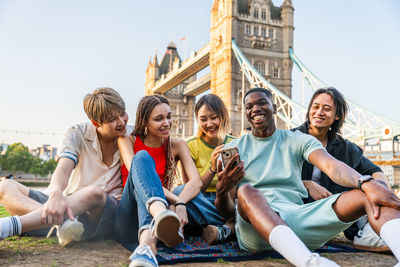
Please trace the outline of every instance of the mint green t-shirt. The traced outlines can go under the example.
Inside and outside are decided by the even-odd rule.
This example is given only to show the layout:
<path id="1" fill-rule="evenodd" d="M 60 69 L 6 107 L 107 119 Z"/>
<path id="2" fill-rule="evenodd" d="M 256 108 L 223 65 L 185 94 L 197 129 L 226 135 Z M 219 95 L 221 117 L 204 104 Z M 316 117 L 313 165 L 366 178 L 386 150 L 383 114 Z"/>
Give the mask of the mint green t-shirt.
<path id="1" fill-rule="evenodd" d="M 275 201 L 280 202 L 289 202 L 299 204 L 303 204 L 302 199 L 307 197 L 308 193 L 301 180 L 301 173 L 303 161 L 308 159 L 309 155 L 314 151 L 320 149 L 324 149 L 321 143 L 311 135 L 304 134 L 299 131 L 293 132 L 279 129 L 274 132 L 272 136 L 265 138 L 259 138 L 249 134 L 243 136 L 230 142 L 224 148 L 237 147 L 239 151 L 240 159 L 244 162 L 245 172 L 245 176 L 240 185 L 245 184 L 249 184 L 261 191 L 268 201 L 270 203 Z"/>

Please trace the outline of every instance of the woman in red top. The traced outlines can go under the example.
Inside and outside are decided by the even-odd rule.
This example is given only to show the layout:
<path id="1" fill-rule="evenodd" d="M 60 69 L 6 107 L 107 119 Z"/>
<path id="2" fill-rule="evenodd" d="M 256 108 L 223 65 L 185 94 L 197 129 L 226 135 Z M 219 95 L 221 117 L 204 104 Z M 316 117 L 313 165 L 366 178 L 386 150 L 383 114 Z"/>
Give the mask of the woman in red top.
<path id="1" fill-rule="evenodd" d="M 139 215 L 139 245 L 130 258 L 132 266 L 159 266 L 154 256 L 157 252 L 156 244 L 158 238 L 168 246 L 174 246 L 183 241 L 182 229 L 188 222 L 186 203 L 197 197 L 202 186 L 198 172 L 191 158 L 187 144 L 183 139 L 169 137 L 172 123 L 171 110 L 167 99 L 158 95 L 144 96 L 138 106 L 134 131 L 132 135 L 123 137 L 118 140 L 118 144 L 122 159 L 125 164 L 125 176 L 129 170 L 129 175 L 124 179 L 126 183 L 117 214 L 114 228 L 118 240 L 129 249 L 133 249 L 136 238 L 137 224 L 135 216 Z M 189 179 L 180 195 L 176 195 L 171 192 L 176 174 L 176 163 L 179 159 L 182 168 Z"/>

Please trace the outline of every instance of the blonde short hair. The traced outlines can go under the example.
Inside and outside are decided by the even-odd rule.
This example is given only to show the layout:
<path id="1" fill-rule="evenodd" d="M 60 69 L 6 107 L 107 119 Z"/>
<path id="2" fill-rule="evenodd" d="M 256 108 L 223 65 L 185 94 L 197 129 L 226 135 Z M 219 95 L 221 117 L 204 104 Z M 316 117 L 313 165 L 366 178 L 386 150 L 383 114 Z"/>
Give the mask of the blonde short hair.
<path id="1" fill-rule="evenodd" d="M 118 92 L 111 88 L 106 87 L 102 87 L 96 89 L 93 93 L 85 95 L 83 103 L 84 110 L 90 120 L 94 121 L 100 124 L 106 121 L 108 117 L 112 116 L 114 112 L 123 113 L 125 112 L 125 104 Z"/>

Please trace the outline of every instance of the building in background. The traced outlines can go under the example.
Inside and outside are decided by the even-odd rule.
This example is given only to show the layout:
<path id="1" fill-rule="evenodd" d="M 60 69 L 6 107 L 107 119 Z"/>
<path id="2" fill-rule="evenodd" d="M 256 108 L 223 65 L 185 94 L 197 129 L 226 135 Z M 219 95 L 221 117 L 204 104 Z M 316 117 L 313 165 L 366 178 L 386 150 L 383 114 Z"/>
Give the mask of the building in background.
<path id="1" fill-rule="evenodd" d="M 293 47 L 293 18 L 294 10 L 291 0 L 284 0 L 281 6 L 275 6 L 272 0 L 214 0 L 211 10 L 210 42 L 196 52 L 192 52 L 187 60 L 182 62 L 173 43 L 169 44 L 160 65 L 156 55 L 150 60 L 146 70 L 145 89 L 145 95 L 156 93 L 165 95 L 170 101 L 174 125 L 171 132 L 171 136 L 189 136 L 194 134 L 194 104 L 196 96 L 208 90 L 217 95 L 224 101 L 230 115 L 232 124 L 232 134 L 238 136 L 249 126 L 242 116 L 242 94 L 250 89 L 250 85 L 243 75 L 239 65 L 232 50 L 232 38 L 236 41 L 246 57 L 261 75 L 289 97 L 291 97 L 291 74 L 293 64 L 289 56 L 289 49 Z M 209 67 L 209 73 L 202 76 L 199 72 Z M 279 120 L 277 126 L 282 126 Z"/>
<path id="2" fill-rule="evenodd" d="M 171 136 L 175 136 L 184 137 L 192 135 L 194 130 L 194 122 L 193 117 L 194 112 L 195 96 L 185 96 L 183 92 L 187 85 L 196 80 L 196 74 L 176 86 L 163 95 L 169 100 L 173 121 L 171 132 Z M 178 53 L 176 46 L 173 42 L 170 42 L 167 47 L 166 51 L 159 65 L 157 57 L 155 52 L 154 58 L 149 61 L 146 71 L 145 85 L 146 89 L 146 95 L 151 95 L 152 93 L 150 89 L 154 87 L 156 81 L 164 78 L 166 74 L 178 69 L 181 65 L 182 61 Z"/>
<path id="3" fill-rule="evenodd" d="M 42 146 L 35 149 L 30 149 L 30 153 L 34 156 L 46 161 L 51 159 L 55 159 L 57 155 L 57 148 L 47 144 L 42 145 Z"/>
<path id="4" fill-rule="evenodd" d="M 6 144 L 2 143 L 0 145 L 0 154 L 3 155 L 4 155 L 9 145 L 10 144 Z"/>
<path id="5" fill-rule="evenodd" d="M 293 47 L 293 35 L 294 27 L 293 23 L 294 9 L 291 0 L 284 0 L 281 6 L 275 6 L 272 0 L 215 0 L 211 12 L 210 41 L 211 46 L 210 57 L 211 81 L 211 92 L 221 97 L 228 109 L 232 123 L 233 134 L 237 136 L 249 125 L 244 118 L 244 129 L 241 129 L 242 119 L 242 104 L 243 92 L 247 92 L 250 88 L 250 84 L 242 74 L 240 67 L 233 52 L 231 39 L 235 40 L 245 56 L 260 74 L 290 98 L 292 94 L 292 68 L 293 64 L 289 56 L 289 49 Z M 278 119 L 277 127 L 284 127 Z"/>

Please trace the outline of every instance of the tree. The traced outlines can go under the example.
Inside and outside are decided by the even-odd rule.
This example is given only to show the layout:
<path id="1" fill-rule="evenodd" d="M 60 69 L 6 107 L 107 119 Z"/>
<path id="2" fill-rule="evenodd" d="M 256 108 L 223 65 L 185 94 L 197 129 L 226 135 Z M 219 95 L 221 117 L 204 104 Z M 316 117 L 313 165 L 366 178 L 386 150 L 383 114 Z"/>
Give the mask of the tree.
<path id="1" fill-rule="evenodd" d="M 17 171 L 26 172 L 28 172 L 30 168 L 31 164 L 33 160 L 33 156 L 29 153 L 29 150 L 27 146 L 25 146 L 21 143 L 15 143 L 9 146 L 8 146 L 7 150 L 4 156 L 1 161 L 2 163 L 2 169 L 10 171 L 14 173 L 14 177 L 16 177 L 16 175 Z"/>
<path id="2" fill-rule="evenodd" d="M 1 155 L 0 153 L 0 169 L 3 170 L 4 169 L 3 166 L 4 159 L 4 155 Z"/>
<path id="3" fill-rule="evenodd" d="M 41 173 L 43 166 L 43 162 L 40 158 L 36 157 L 34 157 L 31 164 L 29 171 L 29 173 L 34 174 L 36 176 Z"/>
<path id="4" fill-rule="evenodd" d="M 40 175 L 44 177 L 54 172 L 57 162 L 53 159 L 46 161 L 43 160 L 38 157 L 35 157 L 30 154 L 27 146 L 25 146 L 21 143 L 14 143 L 8 147 L 6 152 L 4 155 L 0 155 L 0 167 L 4 170 L 8 171 L 13 172 L 15 178 L 17 171 L 34 174 L 35 176 Z"/>
<path id="5" fill-rule="evenodd" d="M 50 159 L 50 160 L 43 162 L 42 167 L 40 174 L 41 176 L 45 176 L 53 173 L 56 167 L 57 163 L 54 159 Z"/>

